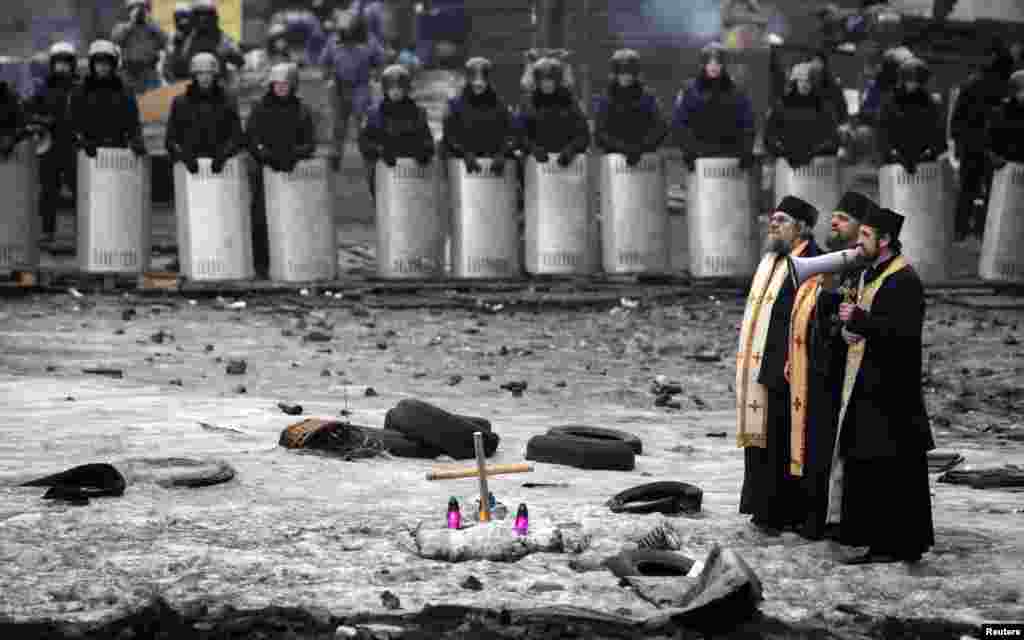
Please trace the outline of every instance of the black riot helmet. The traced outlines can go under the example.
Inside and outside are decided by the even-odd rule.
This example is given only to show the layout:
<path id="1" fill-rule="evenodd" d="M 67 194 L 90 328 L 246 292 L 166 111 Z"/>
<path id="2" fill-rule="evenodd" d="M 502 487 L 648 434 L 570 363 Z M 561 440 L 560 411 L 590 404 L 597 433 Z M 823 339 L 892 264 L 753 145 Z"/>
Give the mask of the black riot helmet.
<path id="1" fill-rule="evenodd" d="M 493 65 L 487 58 L 479 57 L 474 57 L 466 62 L 465 67 L 467 81 L 472 82 L 475 80 L 482 80 L 490 84 Z"/>
<path id="2" fill-rule="evenodd" d="M 540 90 L 543 80 L 553 80 L 557 89 L 563 85 L 564 77 L 564 69 L 562 64 L 558 59 L 547 57 L 539 60 L 534 64 L 533 73 L 536 90 Z"/>

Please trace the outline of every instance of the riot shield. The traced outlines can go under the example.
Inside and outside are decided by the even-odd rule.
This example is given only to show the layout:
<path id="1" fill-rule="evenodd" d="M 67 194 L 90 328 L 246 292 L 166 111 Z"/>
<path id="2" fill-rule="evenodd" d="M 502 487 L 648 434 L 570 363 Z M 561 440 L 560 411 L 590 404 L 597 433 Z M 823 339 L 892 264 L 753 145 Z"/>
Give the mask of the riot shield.
<path id="1" fill-rule="evenodd" d="M 780 202 L 784 196 L 791 195 L 797 197 L 814 206 L 820 212 L 814 231 L 814 236 L 819 246 L 824 247 L 829 236 L 831 215 L 840 198 L 840 169 L 837 156 L 812 158 L 811 164 L 793 169 L 785 159 L 779 158 L 776 163 L 775 176 L 775 203 Z"/>
<path id="2" fill-rule="evenodd" d="M 591 217 L 589 203 L 588 154 L 578 154 L 570 166 L 563 168 L 553 158 L 540 165 L 532 156 L 527 158 L 525 172 L 525 255 L 526 269 L 530 274 L 559 275 L 582 275 L 592 272 L 594 264 Z"/>
<path id="3" fill-rule="evenodd" d="M 890 164 L 882 166 L 879 171 L 880 203 L 882 207 L 891 209 L 906 218 L 899 237 L 903 247 L 903 253 L 926 284 L 948 280 L 950 275 L 950 253 L 953 237 L 953 218 L 943 172 L 938 162 L 919 163 L 914 174 L 910 174 L 899 164 Z"/>
<path id="4" fill-rule="evenodd" d="M 393 169 L 379 161 L 376 168 L 376 211 L 378 276 L 387 279 L 417 279 L 435 277 L 443 274 L 445 262 L 444 253 L 444 231 L 439 203 L 440 193 L 439 165 L 436 157 L 429 166 L 421 167 L 414 159 L 400 158 Z"/>
<path id="5" fill-rule="evenodd" d="M 337 252 L 335 227 L 331 207 L 332 200 L 327 159 L 319 157 L 299 162 L 291 173 L 278 172 L 264 166 L 263 170 L 270 262 L 269 278 L 274 281 L 293 282 L 307 282 L 335 279 L 337 271 Z"/>
<path id="6" fill-rule="evenodd" d="M 38 162 L 34 142 L 30 139 L 22 142 L 15 148 L 9 158 L 0 162 L 0 191 L 6 201 L 0 211 L 0 272 L 7 272 L 36 269 L 39 265 L 38 237 L 39 233 L 38 198 L 39 181 Z"/>
<path id="7" fill-rule="evenodd" d="M 650 273 L 663 273 L 668 270 L 669 237 L 664 166 L 660 155 L 656 153 L 644 154 L 637 166 L 629 167 L 623 154 L 606 154 L 601 159 L 602 264 L 605 272 L 611 274 Z"/>
<path id="8" fill-rule="evenodd" d="M 687 200 L 687 223 L 690 241 L 691 274 L 695 277 L 714 277 L 725 278 L 748 277 L 754 273 L 758 256 L 752 181 L 750 170 L 741 169 L 737 158 L 698 158 L 694 172 L 690 173 Z"/>
<path id="9" fill-rule="evenodd" d="M 1002 283 L 1024 284 L 1024 252 L 1021 248 L 1024 243 L 1024 164 L 1010 163 L 994 172 L 979 263 L 979 277 L 984 280 Z"/>
<path id="10" fill-rule="evenodd" d="M 95 158 L 90 158 L 81 150 L 78 154 L 78 223 L 77 254 L 80 267 L 85 273 L 136 274 L 149 268 L 151 249 L 151 178 L 149 157 L 137 158 L 130 150 L 117 148 L 99 148 Z"/>
<path id="11" fill-rule="evenodd" d="M 192 175 L 181 162 L 174 165 L 176 212 L 180 270 L 185 278 L 196 281 L 246 280 L 254 277 L 254 269 L 251 230 L 251 195 L 248 174 L 242 157 L 236 156 L 228 161 L 220 174 L 213 174 L 209 158 L 198 158 L 199 172 Z"/>
<path id="12" fill-rule="evenodd" d="M 453 276 L 457 278 L 513 278 L 520 275 L 517 197 L 517 188 L 514 162 L 506 162 L 503 175 L 499 176 L 490 174 L 491 158 L 480 158 L 481 172 L 473 174 L 467 173 L 463 160 L 451 159 L 448 166 L 453 217 Z"/>

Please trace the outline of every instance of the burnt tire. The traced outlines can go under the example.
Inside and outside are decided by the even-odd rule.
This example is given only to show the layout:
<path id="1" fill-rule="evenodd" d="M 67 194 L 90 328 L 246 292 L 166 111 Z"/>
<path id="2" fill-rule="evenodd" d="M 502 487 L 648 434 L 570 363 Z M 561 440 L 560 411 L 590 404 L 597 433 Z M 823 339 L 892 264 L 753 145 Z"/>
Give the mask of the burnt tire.
<path id="1" fill-rule="evenodd" d="M 557 435 L 539 435 L 529 439 L 525 456 L 527 460 L 569 466 L 584 469 L 601 470 L 632 471 L 635 467 L 635 455 L 632 447 L 621 441 L 615 441 Z"/>
<path id="2" fill-rule="evenodd" d="M 482 419 L 470 420 L 425 402 L 409 399 L 401 401 L 393 408 L 387 412 L 385 419 L 385 430 L 398 431 L 410 440 L 435 448 L 455 459 L 470 459 L 475 458 L 473 434 L 479 430 L 483 433 L 485 457 L 494 455 L 501 438 L 496 434 L 483 428 L 487 421 Z"/>
<path id="3" fill-rule="evenodd" d="M 395 457 L 432 459 L 438 457 L 442 453 L 440 449 L 407 438 L 400 432 L 392 430 L 358 426 L 353 426 L 368 437 L 380 442 L 383 449 Z"/>
<path id="4" fill-rule="evenodd" d="M 617 577 L 621 578 L 633 576 L 652 577 L 665 577 L 686 576 L 695 564 L 694 560 L 680 554 L 666 551 L 644 550 L 634 550 L 622 552 L 605 560 L 603 565 Z"/>
<path id="5" fill-rule="evenodd" d="M 91 463 L 74 467 L 70 469 L 25 483 L 20 486 L 27 487 L 48 487 L 52 490 L 47 492 L 46 497 L 58 499 L 65 495 L 72 495 L 84 498 L 103 497 L 107 496 L 114 497 L 123 496 L 127 484 L 126 479 L 119 470 L 109 463 Z"/>
<path id="6" fill-rule="evenodd" d="M 547 435 L 562 436 L 571 436 L 602 441 L 615 441 L 627 443 L 636 455 L 642 455 L 642 441 L 638 436 L 624 431 L 613 429 L 585 425 L 572 424 L 550 428 Z"/>
<path id="7" fill-rule="evenodd" d="M 703 493 L 700 488 L 687 483 L 671 481 L 660 481 L 641 485 L 628 489 L 612 497 L 606 504 L 614 513 L 633 513 L 637 514 L 658 513 L 668 514 L 691 513 L 700 513 Z"/>

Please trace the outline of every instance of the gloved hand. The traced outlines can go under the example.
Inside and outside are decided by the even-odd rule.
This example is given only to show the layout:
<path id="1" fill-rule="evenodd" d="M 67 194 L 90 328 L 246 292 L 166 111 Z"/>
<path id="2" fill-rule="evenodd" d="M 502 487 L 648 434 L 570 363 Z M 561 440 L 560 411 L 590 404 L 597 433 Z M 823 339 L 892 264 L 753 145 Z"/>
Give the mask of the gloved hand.
<path id="1" fill-rule="evenodd" d="M 294 155 L 282 159 L 280 164 L 281 168 L 280 171 L 284 173 L 292 173 L 295 169 L 300 159 Z"/>
<path id="2" fill-rule="evenodd" d="M 903 164 L 903 158 L 902 154 L 899 150 L 895 149 L 890 149 L 885 155 L 884 159 L 884 163 L 889 164 Z"/>
<path id="3" fill-rule="evenodd" d="M 919 161 L 922 162 L 931 162 L 937 159 L 938 155 L 935 150 L 931 148 L 927 148 L 920 154 Z"/>
<path id="4" fill-rule="evenodd" d="M 917 163 L 912 162 L 908 161 L 904 161 L 906 162 L 901 163 L 906 172 L 911 175 L 916 175 Z"/>
<path id="5" fill-rule="evenodd" d="M 575 158 L 575 154 L 569 149 L 565 149 L 559 153 L 557 161 L 559 165 L 564 168 L 570 166 Z"/>
<path id="6" fill-rule="evenodd" d="M 689 172 L 693 172 L 696 170 L 696 166 L 697 156 L 693 154 L 684 154 L 683 160 Z"/>
<path id="7" fill-rule="evenodd" d="M 538 146 L 533 149 L 532 154 L 534 158 L 537 163 L 545 163 L 549 160 L 549 155 L 546 150 L 539 146 Z"/>
<path id="8" fill-rule="evenodd" d="M 504 174 L 505 164 L 506 161 L 504 155 L 498 154 L 493 157 L 490 169 L 490 172 L 494 175 L 500 176 Z"/>
<path id="9" fill-rule="evenodd" d="M 378 156 L 385 165 L 393 169 L 397 164 L 397 158 L 389 149 L 381 148 L 379 152 Z"/>
<path id="10" fill-rule="evenodd" d="M 330 155 L 328 161 L 329 167 L 332 172 L 340 172 L 342 164 L 341 161 L 341 157 L 337 155 Z"/>
<path id="11" fill-rule="evenodd" d="M 990 163 L 995 170 L 1004 168 L 1008 162 L 1006 158 L 994 152 L 990 151 L 988 153 Z"/>
<path id="12" fill-rule="evenodd" d="M 95 144 L 90 141 L 83 138 L 80 141 L 80 147 L 85 153 L 89 158 L 95 158 L 97 155 L 97 148 Z"/>
<path id="13" fill-rule="evenodd" d="M 0 157 L 6 160 L 12 153 L 16 145 L 16 141 L 14 137 L 10 136 L 0 137 Z"/>
<path id="14" fill-rule="evenodd" d="M 802 153 L 792 153 L 785 157 L 791 168 L 796 169 L 801 167 L 810 163 L 810 157 Z"/>
<path id="15" fill-rule="evenodd" d="M 433 153 L 428 152 L 424 151 L 419 154 L 416 158 L 417 163 L 422 167 L 428 166 L 431 162 Z"/>
<path id="16" fill-rule="evenodd" d="M 221 174 L 228 158 L 225 158 L 223 155 L 219 154 L 212 159 L 211 166 L 211 171 L 216 175 Z"/>
<path id="17" fill-rule="evenodd" d="M 747 170 L 751 168 L 754 163 L 754 155 L 750 153 L 746 153 L 741 155 L 739 161 L 739 168 L 742 170 Z"/>
<path id="18" fill-rule="evenodd" d="M 199 166 L 197 157 L 192 156 L 182 158 L 182 161 L 187 170 L 193 175 L 198 174 L 199 170 Z"/>
<path id="19" fill-rule="evenodd" d="M 140 158 L 148 155 L 148 153 L 144 143 L 142 140 L 133 140 L 130 145 L 130 148 L 134 155 Z"/>
<path id="20" fill-rule="evenodd" d="M 481 171 L 481 166 L 479 163 L 475 154 L 471 152 L 464 152 L 464 162 L 467 173 L 477 173 Z"/>
<path id="21" fill-rule="evenodd" d="M 641 162 L 644 149 L 638 145 L 626 147 L 625 153 L 627 166 L 633 167 L 637 165 Z"/>

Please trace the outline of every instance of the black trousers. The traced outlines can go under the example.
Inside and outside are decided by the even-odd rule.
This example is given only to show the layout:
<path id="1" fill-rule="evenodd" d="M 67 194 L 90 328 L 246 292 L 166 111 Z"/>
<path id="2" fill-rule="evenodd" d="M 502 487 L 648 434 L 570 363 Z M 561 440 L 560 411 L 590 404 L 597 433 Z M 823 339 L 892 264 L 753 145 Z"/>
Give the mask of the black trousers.
<path id="1" fill-rule="evenodd" d="M 791 418 L 789 386 L 782 389 L 769 389 L 767 401 L 767 447 L 746 447 L 744 451 L 744 477 L 740 502 L 740 513 L 752 515 L 754 521 L 764 525 L 780 528 L 801 524 L 805 516 L 805 501 L 800 479 L 789 474 Z"/>
<path id="2" fill-rule="evenodd" d="M 987 209 L 987 197 L 979 212 L 975 209 L 974 200 L 985 197 L 992 175 L 991 165 L 984 152 L 972 152 L 961 155 L 960 182 L 960 192 L 958 198 L 955 225 L 956 234 L 958 238 L 966 235 L 972 231 L 971 222 L 973 218 L 975 223 L 973 229 L 979 234 L 983 233 Z"/>
<path id="3" fill-rule="evenodd" d="M 262 166 L 258 163 L 250 159 L 249 163 L 250 183 L 252 191 L 251 220 L 251 233 L 255 271 L 258 278 L 264 279 L 268 277 L 270 264 L 268 226 L 267 221 L 265 193 Z"/>
<path id="4" fill-rule="evenodd" d="M 52 234 L 56 232 L 57 215 L 61 204 L 61 194 L 62 186 L 66 184 L 70 189 L 74 197 L 77 186 L 77 160 L 75 151 L 72 147 L 60 148 L 54 145 L 49 152 L 40 157 L 39 172 L 40 187 L 39 202 L 39 209 L 42 220 L 42 231 L 46 234 Z"/>

